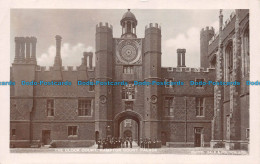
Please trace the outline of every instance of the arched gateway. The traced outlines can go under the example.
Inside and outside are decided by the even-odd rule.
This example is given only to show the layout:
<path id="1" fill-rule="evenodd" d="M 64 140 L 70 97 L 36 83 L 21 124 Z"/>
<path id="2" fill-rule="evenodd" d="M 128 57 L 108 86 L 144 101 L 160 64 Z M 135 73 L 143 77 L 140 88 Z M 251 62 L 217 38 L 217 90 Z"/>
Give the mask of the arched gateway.
<path id="1" fill-rule="evenodd" d="M 114 117 L 113 121 L 114 129 L 114 135 L 115 137 L 119 137 L 120 135 L 120 124 L 123 120 L 127 119 L 131 119 L 135 121 L 138 125 L 138 136 L 137 134 L 138 142 L 141 136 L 142 138 L 142 124 L 143 120 L 142 116 L 138 113 L 133 111 L 124 111 L 119 113 Z"/>

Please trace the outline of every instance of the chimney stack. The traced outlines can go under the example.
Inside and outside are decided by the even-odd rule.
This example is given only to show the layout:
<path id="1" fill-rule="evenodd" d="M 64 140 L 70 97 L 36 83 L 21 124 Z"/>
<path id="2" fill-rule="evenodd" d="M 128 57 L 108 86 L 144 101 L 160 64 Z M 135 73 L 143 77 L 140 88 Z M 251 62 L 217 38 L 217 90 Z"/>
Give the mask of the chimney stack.
<path id="1" fill-rule="evenodd" d="M 36 48 L 37 38 L 36 37 L 32 37 L 30 38 L 32 46 L 31 51 L 31 61 L 36 64 Z"/>
<path id="2" fill-rule="evenodd" d="M 89 52 L 89 67 L 91 70 L 93 66 L 92 61 L 93 63 L 93 53 L 91 52 Z"/>
<path id="3" fill-rule="evenodd" d="M 186 49 L 177 49 L 177 67 L 186 67 L 185 64 L 185 57 Z"/>
<path id="4" fill-rule="evenodd" d="M 27 37 L 25 38 L 26 52 L 26 62 L 29 62 L 30 60 L 30 52 L 31 54 L 30 49 L 30 43 L 31 41 L 29 37 Z"/>
<path id="5" fill-rule="evenodd" d="M 61 51 L 61 43 L 62 37 L 58 35 L 56 35 L 55 39 L 56 37 L 56 54 L 54 64 L 54 66 L 58 66 L 61 67 L 62 66 Z"/>

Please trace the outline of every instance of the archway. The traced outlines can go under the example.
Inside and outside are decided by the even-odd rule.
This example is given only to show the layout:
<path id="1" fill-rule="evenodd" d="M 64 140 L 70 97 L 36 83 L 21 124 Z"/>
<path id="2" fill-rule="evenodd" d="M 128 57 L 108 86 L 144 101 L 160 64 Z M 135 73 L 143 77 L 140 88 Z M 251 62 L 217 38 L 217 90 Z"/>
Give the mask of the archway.
<path id="1" fill-rule="evenodd" d="M 127 119 L 129 119 L 134 120 L 137 124 L 137 142 L 139 146 L 139 140 L 141 136 L 142 138 L 141 130 L 142 132 L 142 120 L 143 120 L 141 115 L 133 111 L 123 111 L 125 112 L 118 113 L 115 117 L 113 123 L 114 121 L 114 135 L 115 137 L 119 137 L 120 135 L 120 123 Z"/>

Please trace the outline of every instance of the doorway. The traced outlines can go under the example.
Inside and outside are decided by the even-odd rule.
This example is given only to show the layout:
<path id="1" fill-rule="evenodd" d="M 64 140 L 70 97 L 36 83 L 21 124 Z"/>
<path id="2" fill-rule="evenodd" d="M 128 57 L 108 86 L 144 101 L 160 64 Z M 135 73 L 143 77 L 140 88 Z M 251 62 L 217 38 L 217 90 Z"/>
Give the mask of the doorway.
<path id="1" fill-rule="evenodd" d="M 202 140 L 202 134 L 203 128 L 199 127 L 195 127 L 197 128 L 194 128 L 194 147 L 201 147 L 202 145 L 201 146 Z"/>
<path id="2" fill-rule="evenodd" d="M 44 145 L 50 145 L 51 141 L 51 140 L 50 136 L 51 132 L 50 130 L 42 130 L 42 141 Z"/>

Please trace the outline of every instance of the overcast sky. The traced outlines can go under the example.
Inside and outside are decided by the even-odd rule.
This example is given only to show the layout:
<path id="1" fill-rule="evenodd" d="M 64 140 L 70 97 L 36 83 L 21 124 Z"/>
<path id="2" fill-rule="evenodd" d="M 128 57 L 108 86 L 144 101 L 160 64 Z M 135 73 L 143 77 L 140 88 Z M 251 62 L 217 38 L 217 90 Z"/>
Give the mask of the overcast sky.
<path id="1" fill-rule="evenodd" d="M 121 36 L 121 31 L 120 20 L 127 9 L 119 10 L 111 10 L 105 9 L 101 10 L 83 9 L 85 10 L 55 9 L 48 10 L 44 9 L 11 9 L 11 63 L 13 60 L 15 51 L 14 48 L 14 36 L 33 36 L 37 37 L 37 60 L 39 65 L 44 66 L 53 66 L 56 49 L 55 48 L 55 35 L 62 35 L 62 44 L 61 53 L 64 66 L 76 66 L 80 65 L 82 56 L 84 51 L 91 51 L 95 52 L 95 26 L 100 22 L 107 22 L 113 26 L 113 37 L 118 38 Z M 144 35 L 145 26 L 151 23 L 157 23 L 161 26 L 162 32 L 162 66 L 173 67 L 177 65 L 177 60 L 176 48 L 186 48 L 186 66 L 191 67 L 199 67 L 200 63 L 200 29 L 207 26 L 213 26 L 217 32 L 218 30 L 218 18 L 219 10 L 153 10 L 149 9 L 139 10 L 132 9 L 131 12 L 133 12 L 138 20 L 137 31 L 137 37 L 143 39 Z M 224 22 L 228 17 L 233 10 L 224 10 Z"/>

